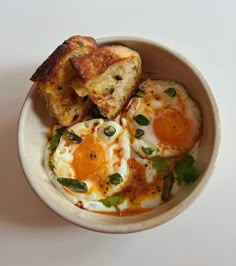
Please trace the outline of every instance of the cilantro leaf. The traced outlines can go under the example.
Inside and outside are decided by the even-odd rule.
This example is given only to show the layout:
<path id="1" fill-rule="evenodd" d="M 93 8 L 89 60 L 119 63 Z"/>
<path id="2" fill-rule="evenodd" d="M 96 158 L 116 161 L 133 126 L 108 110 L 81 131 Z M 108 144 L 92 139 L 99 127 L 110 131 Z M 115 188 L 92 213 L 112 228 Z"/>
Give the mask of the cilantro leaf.
<path id="1" fill-rule="evenodd" d="M 174 168 L 177 178 L 176 176 L 177 183 L 180 187 L 184 181 L 186 183 L 188 184 L 192 183 L 199 177 L 199 173 L 194 164 L 195 163 L 194 158 L 190 155 L 186 155 L 184 158 L 176 162 Z"/>
<path id="2" fill-rule="evenodd" d="M 155 170 L 156 170 L 159 175 L 163 176 L 168 173 L 168 159 L 160 156 L 159 155 L 155 155 L 157 156 L 152 157 L 152 165 Z"/>

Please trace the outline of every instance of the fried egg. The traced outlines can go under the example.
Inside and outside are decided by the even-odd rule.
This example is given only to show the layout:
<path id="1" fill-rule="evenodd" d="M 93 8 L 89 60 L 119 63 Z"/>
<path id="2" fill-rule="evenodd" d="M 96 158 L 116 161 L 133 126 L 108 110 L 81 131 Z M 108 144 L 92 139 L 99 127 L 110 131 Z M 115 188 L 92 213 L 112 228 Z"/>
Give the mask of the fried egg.
<path id="1" fill-rule="evenodd" d="M 154 155 L 159 155 L 163 157 L 169 157 L 181 155 L 190 151 L 199 138 L 201 129 L 201 114 L 198 105 L 191 99 L 182 85 L 174 81 L 162 80 L 149 80 L 149 79 L 141 83 L 136 96 L 132 98 L 126 109 L 126 111 L 122 116 L 121 120 L 123 127 L 128 129 L 130 135 L 132 149 L 143 158 L 147 158 Z"/>
<path id="2" fill-rule="evenodd" d="M 75 143 L 62 133 L 57 147 L 51 153 L 47 147 L 45 158 L 45 165 L 50 179 L 61 193 L 74 204 L 84 209 L 101 213 L 117 213 L 117 210 L 123 214 L 130 215 L 141 213 L 151 209 L 163 202 L 163 192 L 165 188 L 164 179 L 153 166 L 152 157 L 156 155 L 163 157 L 168 157 L 168 172 L 176 178 L 173 168 L 176 161 L 187 153 L 192 155 L 196 160 L 201 129 L 201 115 L 199 107 L 189 96 L 182 85 L 173 81 L 155 80 L 147 80 L 141 83 L 135 96 L 130 101 L 126 109 L 114 121 L 103 119 L 93 119 L 78 123 L 66 129 L 70 133 L 74 134 L 82 139 L 79 143 Z M 86 192 L 77 192 L 58 182 L 58 178 L 65 178 L 85 183 L 87 188 Z M 103 200 L 117 195 L 122 196 L 122 203 L 107 206 Z M 180 189 L 175 179 L 172 185 L 171 196 Z M 111 176 L 116 175 L 122 178 L 118 183 L 111 182 Z"/>
<path id="3" fill-rule="evenodd" d="M 93 119 L 70 126 L 67 130 L 82 138 L 82 142 L 78 144 L 73 143 L 62 135 L 59 144 L 53 153 L 50 156 L 47 148 L 47 156 L 45 156 L 45 161 L 49 174 L 50 179 L 61 192 L 71 201 L 75 204 L 80 204 L 83 208 L 91 210 L 111 211 L 107 208 L 99 201 L 102 199 L 118 193 L 126 183 L 129 175 L 128 166 L 128 161 L 131 155 L 129 138 L 127 132 L 120 125 L 113 121 L 107 121 L 103 119 Z M 76 179 L 87 184 L 88 191 L 85 193 L 77 193 L 63 186 L 57 182 L 57 177 Z M 109 181 L 109 177 L 114 174 L 119 174 L 122 178 L 121 184 L 113 184 Z M 53 165 L 53 171 L 49 169 L 48 165 L 49 159 Z M 125 202 L 122 207 L 125 208 Z"/>
<path id="4" fill-rule="evenodd" d="M 136 152 L 131 151 L 128 132 L 117 123 L 113 121 L 108 121 L 101 119 L 94 119 L 79 123 L 69 128 L 68 131 L 73 133 L 82 138 L 82 142 L 78 144 L 72 142 L 62 135 L 59 143 L 56 149 L 50 154 L 48 147 L 46 151 L 45 163 L 48 173 L 50 179 L 61 193 L 74 204 L 81 208 L 93 211 L 110 213 L 112 212 L 117 213 L 115 206 L 108 208 L 100 201 L 110 196 L 121 194 L 124 198 L 123 204 L 119 204 L 119 209 L 124 215 L 127 211 L 128 214 L 143 212 L 161 204 L 161 193 L 163 189 L 163 180 L 152 166 L 152 161 L 146 158 L 141 158 Z M 86 183 L 88 189 L 86 193 L 76 192 L 60 184 L 57 180 L 59 177 L 75 179 Z M 119 173 L 122 177 L 122 182 L 115 185 L 110 183 L 109 178 L 113 173 Z M 105 133 L 106 129 L 111 127 L 113 128 L 114 135 L 108 137 Z M 52 170 L 49 166 L 49 160 L 54 165 Z"/>

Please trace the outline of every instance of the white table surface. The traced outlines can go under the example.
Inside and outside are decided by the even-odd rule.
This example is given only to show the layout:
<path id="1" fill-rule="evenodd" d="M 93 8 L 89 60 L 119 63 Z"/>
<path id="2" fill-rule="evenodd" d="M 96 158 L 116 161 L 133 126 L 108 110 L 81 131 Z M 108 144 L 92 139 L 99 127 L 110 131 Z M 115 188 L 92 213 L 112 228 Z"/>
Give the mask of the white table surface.
<path id="1" fill-rule="evenodd" d="M 236 265 L 236 165 L 235 160 L 236 138 L 236 125 L 235 121 L 236 101 L 236 1 L 201 0 L 171 1 L 121 1 L 104 0 L 94 1 L 87 0 L 81 1 L 14 1 L 0 1 L 0 150 L 1 181 L 0 186 L 0 265 L 35 266 L 60 265 L 96 265 L 100 266 L 115 265 L 172 265 Z M 159 227 L 143 232 L 125 235 L 112 235 L 92 232 L 75 226 L 59 217 L 46 207 L 34 194 L 25 179 L 18 160 L 16 136 L 17 122 L 20 110 L 31 84 L 29 79 L 36 68 L 62 41 L 74 34 L 89 35 L 96 38 L 112 35 L 130 35 L 152 39 L 180 52 L 193 62 L 202 72 L 211 85 L 220 109 L 222 132 L 221 150 L 215 171 L 209 183 L 201 195 L 187 210 L 171 221 Z"/>

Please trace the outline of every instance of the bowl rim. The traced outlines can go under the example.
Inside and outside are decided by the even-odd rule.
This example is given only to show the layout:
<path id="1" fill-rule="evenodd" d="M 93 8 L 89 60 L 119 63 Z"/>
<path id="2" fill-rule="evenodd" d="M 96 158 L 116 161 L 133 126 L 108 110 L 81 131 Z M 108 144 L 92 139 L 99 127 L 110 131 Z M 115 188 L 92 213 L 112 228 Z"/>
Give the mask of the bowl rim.
<path id="1" fill-rule="evenodd" d="M 26 180 L 40 200 L 50 209 L 59 216 L 63 218 L 71 223 L 86 229 L 98 232 L 107 233 L 129 233 L 141 231 L 156 227 L 172 219 L 189 207 L 193 202 L 201 193 L 206 186 L 211 177 L 215 167 L 219 152 L 221 139 L 220 118 L 219 112 L 216 100 L 209 84 L 198 68 L 184 56 L 178 52 L 158 42 L 143 38 L 131 36 L 110 36 L 96 39 L 98 45 L 104 45 L 108 43 L 125 41 L 138 42 L 143 42 L 160 48 L 175 56 L 189 67 L 201 82 L 207 94 L 212 107 L 215 129 L 214 142 L 210 161 L 203 175 L 201 180 L 191 193 L 179 203 L 157 217 L 154 217 L 142 223 L 147 225 L 137 228 L 136 222 L 127 226 L 128 230 L 121 230 L 120 226 L 112 225 L 107 225 L 102 228 L 94 223 L 93 226 L 82 223 L 78 218 L 78 222 L 68 218 L 65 214 L 59 211 L 39 192 L 37 187 L 31 182 L 31 177 L 23 160 L 23 143 L 21 142 L 22 134 L 22 128 L 24 121 L 24 115 L 26 102 L 33 93 L 35 88 L 34 83 L 26 96 L 19 115 L 17 129 L 17 147 L 18 155 Z"/>

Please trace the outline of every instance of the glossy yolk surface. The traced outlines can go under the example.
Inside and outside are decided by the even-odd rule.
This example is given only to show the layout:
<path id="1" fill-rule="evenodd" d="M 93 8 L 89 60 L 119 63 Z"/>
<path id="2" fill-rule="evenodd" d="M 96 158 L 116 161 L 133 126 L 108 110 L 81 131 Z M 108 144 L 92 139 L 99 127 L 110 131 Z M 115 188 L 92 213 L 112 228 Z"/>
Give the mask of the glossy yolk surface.
<path id="1" fill-rule="evenodd" d="M 72 165 L 77 179 L 82 180 L 94 179 L 104 167 L 105 163 L 105 153 L 101 145 L 97 139 L 91 135 L 87 135 L 83 140 L 75 151 L 73 155 L 74 155 L 74 157 Z"/>
<path id="2" fill-rule="evenodd" d="M 193 122 L 189 119 L 184 116 L 181 112 L 171 109 L 166 109 L 158 112 L 154 120 L 153 125 L 154 132 L 157 137 L 160 141 L 161 143 L 168 144 L 180 147 L 185 149 L 190 147 L 191 146 L 196 134 L 195 131 L 195 127 Z"/>

